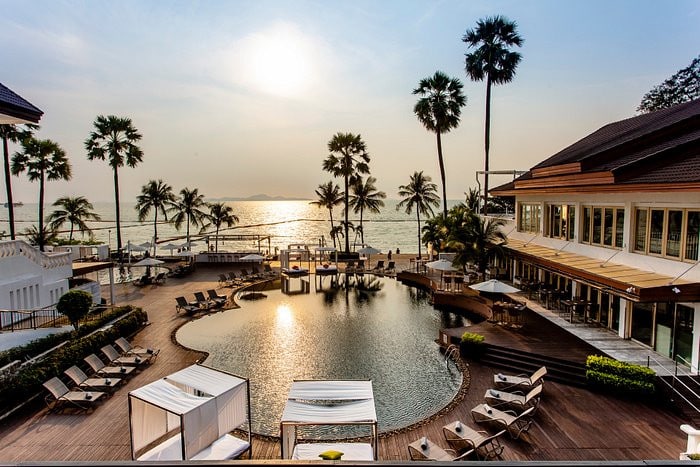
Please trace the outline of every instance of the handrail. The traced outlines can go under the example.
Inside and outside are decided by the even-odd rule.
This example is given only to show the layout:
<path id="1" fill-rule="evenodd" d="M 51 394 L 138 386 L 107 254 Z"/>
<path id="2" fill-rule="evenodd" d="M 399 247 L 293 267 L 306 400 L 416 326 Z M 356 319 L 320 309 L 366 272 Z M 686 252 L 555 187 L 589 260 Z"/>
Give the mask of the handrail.
<path id="1" fill-rule="evenodd" d="M 695 374 L 696 374 L 700 375 L 700 368 L 697 367 L 694 369 L 691 361 L 690 363 L 687 359 L 680 355 L 676 355 L 674 359 L 676 362 L 676 374 L 677 372 L 677 367 L 678 361 L 676 360 L 681 360 L 683 364 L 689 368 L 692 375 L 693 370 L 695 370 Z"/>
<path id="2" fill-rule="evenodd" d="M 654 361 L 658 366 L 672 378 L 673 383 L 670 383 L 662 378 L 656 378 L 671 389 L 675 394 L 686 402 L 695 412 L 700 413 L 700 409 L 677 389 L 676 388 L 676 383 L 677 383 L 686 388 L 687 391 L 694 396 L 696 402 L 700 400 L 700 396 L 680 379 L 677 375 L 672 373 L 660 363 L 660 362 L 650 355 L 647 355 L 647 365 L 649 366 L 650 361 Z"/>
<path id="3" fill-rule="evenodd" d="M 56 310 L 55 305 L 50 305 L 38 309 L 8 310 L 0 309 L 0 330 L 10 331 L 31 329 L 35 329 L 46 326 L 55 327 L 56 322 L 64 316 Z"/>

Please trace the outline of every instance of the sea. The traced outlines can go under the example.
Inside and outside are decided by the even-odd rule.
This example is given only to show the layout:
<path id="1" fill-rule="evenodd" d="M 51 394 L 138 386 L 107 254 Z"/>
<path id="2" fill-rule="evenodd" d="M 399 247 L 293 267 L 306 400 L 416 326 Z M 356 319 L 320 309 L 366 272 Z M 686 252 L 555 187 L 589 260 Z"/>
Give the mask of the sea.
<path id="1" fill-rule="evenodd" d="M 229 235 L 250 234 L 270 237 L 270 253 L 286 248 L 292 244 L 300 244 L 333 246 L 333 242 L 329 234 L 330 226 L 328 210 L 310 204 L 310 200 L 277 200 L 273 201 L 226 201 L 240 221 L 231 228 L 222 227 L 219 233 Z M 364 243 L 378 249 L 383 253 L 399 250 L 403 253 L 418 253 L 418 230 L 415 210 L 411 215 L 396 209 L 399 200 L 385 200 L 385 206 L 379 214 L 365 213 L 363 217 Z M 152 241 L 154 236 L 153 212 L 145 222 L 139 222 L 134 202 L 121 202 L 121 230 L 123 247 L 130 241 L 133 245 Z M 115 204 L 106 202 L 93 203 L 95 213 L 101 216 L 101 221 L 88 223 L 97 241 L 108 243 L 112 249 L 116 248 Z M 26 203 L 15 207 L 15 227 L 20 239 L 24 230 L 38 223 L 38 203 Z M 186 231 L 184 224 L 179 231 L 169 222 L 165 222 L 159 212 L 158 243 L 162 245 L 169 243 L 180 244 L 184 242 Z M 250 241 L 219 241 L 219 251 L 244 251 L 257 250 L 257 243 Z M 201 234 L 192 226 L 190 236 L 196 239 L 193 251 L 207 250 L 205 236 L 211 233 L 213 243 L 214 228 Z M 0 233 L 9 234 L 8 210 L 0 205 Z M 359 249 L 361 242 L 360 236 L 350 231 L 350 246 Z M 338 226 L 343 217 L 342 208 L 335 210 L 333 214 L 334 223 Z M 359 225 L 359 216 L 351 212 L 350 221 L 355 225 Z M 69 225 L 65 224 L 59 235 L 67 238 Z M 45 216 L 49 215 L 53 208 L 49 202 L 45 206 Z M 448 207 L 457 204 L 460 200 L 448 201 Z M 74 239 L 81 239 L 80 232 L 74 232 Z M 169 255 L 170 251 L 157 251 L 162 255 Z M 261 247 L 267 250 L 267 240 Z M 434 213 L 439 214 L 442 208 L 437 208 Z M 421 215 L 421 227 L 425 220 Z"/>

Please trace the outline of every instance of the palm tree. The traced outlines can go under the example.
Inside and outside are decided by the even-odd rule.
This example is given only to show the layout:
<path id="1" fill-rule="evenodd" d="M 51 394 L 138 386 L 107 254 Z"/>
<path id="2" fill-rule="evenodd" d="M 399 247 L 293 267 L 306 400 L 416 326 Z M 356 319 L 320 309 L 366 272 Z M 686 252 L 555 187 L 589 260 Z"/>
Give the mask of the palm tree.
<path id="1" fill-rule="evenodd" d="M 438 207 L 440 199 L 437 193 L 437 185 L 432 182 L 430 176 L 424 176 L 422 172 L 415 172 L 410 178 L 410 182 L 406 185 L 399 186 L 399 196 L 403 198 L 396 206 L 397 210 L 405 207 L 405 213 L 410 215 L 415 208 L 418 224 L 418 257 L 421 258 L 421 237 L 420 214 L 433 216 L 433 207 Z"/>
<path id="2" fill-rule="evenodd" d="M 107 160 L 109 165 L 113 169 L 115 194 L 117 247 L 118 254 L 121 260 L 122 243 L 121 238 L 118 169 L 126 165 L 133 168 L 143 159 L 143 152 L 135 143 L 142 138 L 132 123 L 131 119 L 112 116 L 106 116 L 99 115 L 94 122 L 94 130 L 84 144 L 87 151 L 87 160 Z"/>
<path id="3" fill-rule="evenodd" d="M 365 182 L 359 175 L 351 187 L 352 192 L 349 198 L 349 203 L 352 208 L 354 213 L 360 215 L 360 221 L 359 226 L 355 229 L 361 234 L 361 243 L 364 244 L 363 213 L 366 210 L 372 213 L 380 213 L 380 208 L 385 206 L 383 201 L 386 197 L 386 193 L 377 190 L 375 184 L 377 180 L 370 175 Z"/>
<path id="4" fill-rule="evenodd" d="M 45 225 L 40 231 L 34 224 L 24 230 L 22 234 L 23 234 L 28 242 L 33 245 L 45 245 L 54 242 L 58 240 L 57 232 L 49 227 Z"/>
<path id="5" fill-rule="evenodd" d="M 69 241 L 72 241 L 73 237 L 74 227 L 77 226 L 82 235 L 87 231 L 92 237 L 92 232 L 86 223 L 87 220 L 97 221 L 102 220 L 100 216 L 92 211 L 94 207 L 84 196 L 70 197 L 66 196 L 57 199 L 52 206 L 60 208 L 55 210 L 48 216 L 47 221 L 49 221 L 49 228 L 53 230 L 58 230 L 66 222 L 70 223 L 70 228 Z"/>
<path id="6" fill-rule="evenodd" d="M 337 132 L 328 143 L 328 148 L 330 153 L 324 161 L 322 166 L 324 170 L 330 173 L 335 177 L 344 177 L 344 210 L 345 252 L 349 253 L 350 249 L 348 232 L 350 223 L 348 219 L 349 207 L 349 193 L 350 185 L 355 182 L 356 177 L 360 174 L 365 174 L 369 173 L 369 167 L 370 157 L 366 150 L 366 145 L 362 140 L 359 134 Z"/>
<path id="7" fill-rule="evenodd" d="M 153 254 L 156 255 L 156 244 L 158 237 L 157 233 L 158 215 L 160 211 L 167 222 L 167 213 L 175 204 L 176 199 L 171 186 L 165 183 L 161 180 L 150 180 L 147 184 L 142 187 L 141 194 L 137 196 L 135 209 L 137 210 L 139 220 L 143 223 L 153 208 L 154 214 L 154 222 L 153 220 L 154 229 Z"/>
<path id="8" fill-rule="evenodd" d="M 9 155 L 9 142 L 17 143 L 31 136 L 33 131 L 39 128 L 37 125 L 27 124 L 24 129 L 12 124 L 2 124 L 0 127 L 0 136 L 3 142 L 4 169 L 6 192 L 8 211 L 8 218 L 10 229 L 10 236 L 11 240 L 15 240 L 14 210 L 11 183 L 10 156 Z"/>
<path id="9" fill-rule="evenodd" d="M 174 214 L 172 221 L 175 227 L 179 230 L 183 223 L 186 222 L 186 238 L 188 244 L 190 241 L 190 225 L 202 228 L 207 218 L 207 214 L 203 209 L 208 206 L 204 200 L 204 195 L 200 194 L 197 188 L 193 189 L 183 188 L 180 192 L 180 196 L 177 200 L 172 210 Z"/>
<path id="10" fill-rule="evenodd" d="M 463 85 L 458 79 L 449 77 L 441 71 L 436 71 L 434 76 L 422 79 L 417 88 L 413 90 L 413 94 L 421 96 L 414 107 L 414 113 L 427 130 L 435 133 L 437 138 L 437 150 L 442 184 L 443 216 L 447 218 L 447 203 L 445 169 L 442 149 L 441 134 L 446 133 L 458 126 L 460 121 L 461 109 L 466 103 L 466 97 L 462 92 Z"/>
<path id="11" fill-rule="evenodd" d="M 487 215 L 489 157 L 491 96 L 491 85 L 509 83 L 514 78 L 517 67 L 522 58 L 520 53 L 508 49 L 513 46 L 521 46 L 524 40 L 518 35 L 516 23 L 498 15 L 477 21 L 476 29 L 467 30 L 462 40 L 467 43 L 469 48 L 475 47 L 473 52 L 466 54 L 466 72 L 472 81 L 479 81 L 486 80 L 485 148 L 485 164 L 483 213 Z"/>
<path id="12" fill-rule="evenodd" d="M 465 203 L 466 207 L 473 213 L 479 213 L 480 198 L 479 200 L 480 194 L 477 188 L 469 188 L 469 191 L 465 193 L 466 198 Z"/>
<path id="13" fill-rule="evenodd" d="M 215 247 L 215 251 L 218 252 L 218 240 L 220 227 L 225 224 L 227 227 L 231 227 L 240 220 L 233 212 L 233 209 L 229 206 L 222 202 L 209 204 L 210 213 L 207 216 L 209 223 L 204 227 L 206 228 L 212 225 L 216 227 Z"/>
<path id="14" fill-rule="evenodd" d="M 331 227 L 330 234 L 333 241 L 334 247 L 337 247 L 336 240 L 336 232 L 333 219 L 333 209 L 342 202 L 343 198 L 338 185 L 330 181 L 328 182 L 320 185 L 315 191 L 318 199 L 309 203 L 321 208 L 325 208 L 328 209 L 329 213 Z"/>
<path id="15" fill-rule="evenodd" d="M 463 210 L 449 235 L 447 245 L 457 252 L 455 263 L 465 266 L 468 262 L 476 263 L 479 274 L 483 273 L 488 265 L 490 258 L 501 252 L 501 244 L 506 241 L 506 237 L 501 228 L 505 225 L 504 220 L 495 218 L 484 218 L 467 210 Z"/>
<path id="16" fill-rule="evenodd" d="M 71 166 L 63 149 L 56 143 L 50 140 L 39 140 L 31 137 L 22 141 L 22 152 L 17 152 L 13 155 L 11 171 L 14 176 L 26 171 L 30 181 L 39 181 L 39 223 L 38 232 L 44 232 L 44 205 L 45 181 L 70 180 L 71 176 Z M 44 252 L 44 237 L 40 236 L 39 249 Z"/>

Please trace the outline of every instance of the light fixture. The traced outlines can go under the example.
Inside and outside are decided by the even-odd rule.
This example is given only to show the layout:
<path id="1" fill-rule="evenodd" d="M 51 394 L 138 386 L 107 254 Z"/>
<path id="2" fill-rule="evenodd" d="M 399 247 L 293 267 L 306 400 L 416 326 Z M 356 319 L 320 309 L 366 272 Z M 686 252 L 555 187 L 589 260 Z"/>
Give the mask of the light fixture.
<path id="1" fill-rule="evenodd" d="M 682 293 L 681 292 L 681 291 L 678 287 L 674 287 L 670 290 L 676 294 Z"/>
<path id="2" fill-rule="evenodd" d="M 626 289 L 627 294 L 628 293 L 632 293 L 631 294 L 636 292 L 636 290 L 634 286 L 631 286 Z"/>

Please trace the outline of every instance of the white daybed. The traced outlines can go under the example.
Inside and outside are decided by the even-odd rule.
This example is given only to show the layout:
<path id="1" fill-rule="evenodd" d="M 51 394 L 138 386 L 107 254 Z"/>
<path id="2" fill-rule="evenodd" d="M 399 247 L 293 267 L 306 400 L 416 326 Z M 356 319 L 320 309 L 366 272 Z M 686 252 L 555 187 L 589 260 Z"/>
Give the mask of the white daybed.
<path id="1" fill-rule="evenodd" d="M 365 461 L 377 460 L 378 433 L 376 412 L 371 381 L 294 381 L 281 419 L 281 459 L 308 460 L 320 460 L 319 454 L 325 451 L 334 450 L 343 452 L 342 460 Z M 346 425 L 367 426 L 371 429 L 370 443 L 329 442 L 319 443 L 297 443 L 297 427 L 305 425 Z"/>
<path id="2" fill-rule="evenodd" d="M 235 459 L 251 448 L 249 381 L 245 379 L 201 365 L 193 365 L 133 391 L 129 393 L 129 407 L 132 459 L 153 461 L 160 460 L 218 460 Z M 229 433 L 247 423 L 248 439 L 241 439 Z"/>

